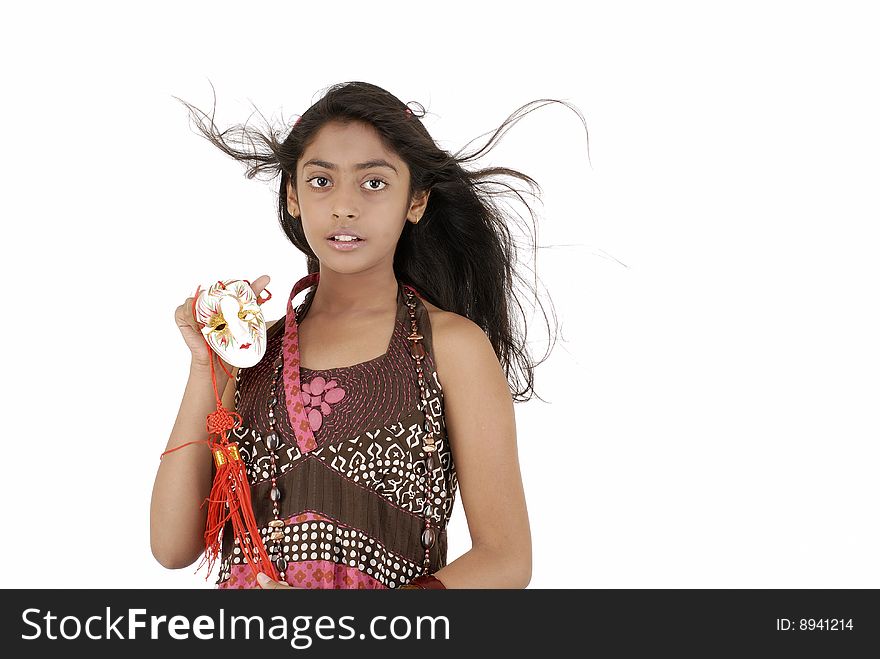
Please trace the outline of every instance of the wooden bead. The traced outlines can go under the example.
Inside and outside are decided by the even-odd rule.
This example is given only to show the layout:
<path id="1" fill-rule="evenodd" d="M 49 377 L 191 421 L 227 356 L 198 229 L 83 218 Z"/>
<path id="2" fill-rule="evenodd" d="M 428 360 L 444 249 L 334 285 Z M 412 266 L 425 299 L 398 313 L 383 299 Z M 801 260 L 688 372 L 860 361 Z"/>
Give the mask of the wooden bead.
<path id="1" fill-rule="evenodd" d="M 270 499 L 273 501 L 279 501 L 281 497 L 281 492 L 279 488 L 277 487 L 273 487 L 270 491 Z"/>
<path id="2" fill-rule="evenodd" d="M 429 527 L 424 530 L 421 537 L 421 544 L 426 550 L 431 548 L 433 546 L 435 539 L 435 534 L 434 529 Z"/>
<path id="3" fill-rule="evenodd" d="M 414 358 L 418 359 L 422 359 L 425 355 L 425 351 L 422 342 L 414 342 L 411 347 L 411 353 Z"/>
<path id="4" fill-rule="evenodd" d="M 287 565 L 287 561 L 282 557 L 280 557 L 275 560 L 275 566 L 278 571 L 282 572 L 286 569 Z"/>
<path id="5" fill-rule="evenodd" d="M 284 532 L 282 531 L 276 531 L 271 533 L 270 539 L 273 540 L 280 540 L 284 538 Z"/>
<path id="6" fill-rule="evenodd" d="M 270 527 L 275 528 L 279 528 L 284 526 L 284 521 L 282 520 L 271 520 L 268 525 Z"/>
<path id="7" fill-rule="evenodd" d="M 433 471 L 436 465 L 433 452 L 428 452 L 426 459 L 426 466 L 428 471 Z"/>
<path id="8" fill-rule="evenodd" d="M 280 445 L 280 441 L 278 435 L 274 432 L 270 432 L 265 438 L 265 442 L 268 449 L 272 451 L 278 449 Z"/>

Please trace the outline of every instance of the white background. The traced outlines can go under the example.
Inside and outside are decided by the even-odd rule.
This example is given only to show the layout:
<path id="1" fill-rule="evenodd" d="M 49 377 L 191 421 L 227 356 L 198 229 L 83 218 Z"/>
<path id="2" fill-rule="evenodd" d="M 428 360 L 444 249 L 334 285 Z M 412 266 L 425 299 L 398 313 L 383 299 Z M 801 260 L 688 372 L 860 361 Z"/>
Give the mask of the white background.
<path id="1" fill-rule="evenodd" d="M 3 271 L 8 305 L 3 324 L 3 532 L 0 565 L 4 587 L 214 587 L 202 569 L 165 570 L 149 549 L 149 502 L 155 472 L 173 424 L 188 373 L 189 354 L 173 321 L 173 309 L 196 289 L 220 278 L 273 276 L 266 318 L 281 317 L 291 285 L 306 272 L 304 258 L 282 235 L 275 216 L 277 180 L 246 180 L 243 168 L 195 133 L 176 95 L 209 112 L 217 89 L 217 124 L 263 126 L 255 107 L 280 129 L 335 82 L 366 79 L 427 108 L 426 125 L 440 145 L 454 152 L 533 98 L 559 98 L 575 104 L 587 119 L 590 147 L 578 116 L 559 104 L 539 109 L 521 121 L 481 163 L 519 168 L 542 184 L 538 241 L 538 273 L 541 296 L 551 296 L 563 332 L 550 357 L 535 373 L 539 399 L 516 406 L 519 451 L 535 549 L 532 588 L 880 587 L 878 504 L 878 208 L 878 27 L 867 2 L 575 3 L 544 0 L 540 3 L 286 2 L 87 3 L 32 3 L 5 10 L 0 43 L 3 59 Z M 449 561 L 469 549 L 466 520 L 459 500 L 450 526 Z M 540 312 L 529 319 L 534 356 L 543 356 L 548 336 Z"/>

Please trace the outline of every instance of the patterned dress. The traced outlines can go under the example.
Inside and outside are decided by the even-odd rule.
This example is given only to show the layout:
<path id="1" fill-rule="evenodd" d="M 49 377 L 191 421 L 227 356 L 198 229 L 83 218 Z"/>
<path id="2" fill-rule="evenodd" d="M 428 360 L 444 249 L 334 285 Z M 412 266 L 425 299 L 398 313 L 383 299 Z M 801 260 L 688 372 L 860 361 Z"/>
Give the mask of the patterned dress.
<path id="1" fill-rule="evenodd" d="M 324 589 L 341 588 L 385 589 L 402 586 L 420 574 L 424 553 L 420 540 L 424 525 L 426 466 L 421 448 L 426 414 L 421 410 L 416 368 L 408 340 L 409 313 L 402 288 L 399 284 L 394 332 L 386 353 L 371 360 L 346 367 L 323 370 L 300 369 L 302 395 L 317 447 L 307 452 L 301 451 L 285 414 L 275 418 L 275 429 L 283 441 L 276 453 L 277 482 L 282 494 L 280 505 L 284 526 L 283 555 L 287 562 L 287 582 L 296 587 Z M 236 377 L 235 410 L 242 416 L 242 426 L 230 432 L 247 467 L 256 522 L 266 546 L 272 512 L 269 452 L 261 438 L 269 432 L 267 401 L 273 396 L 284 397 L 283 387 L 272 393 L 273 363 L 281 352 L 285 321 L 283 317 L 268 330 L 266 353 L 257 365 L 239 370 Z M 457 479 L 444 421 L 442 390 L 434 362 L 429 313 L 416 295 L 416 317 L 426 353 L 422 366 L 429 395 L 427 413 L 432 415 L 440 429 L 435 460 L 432 525 L 439 533 L 430 554 L 430 573 L 446 565 L 447 541 L 446 529 L 457 491 Z M 217 588 L 257 588 L 255 580 L 228 522 L 223 532 Z"/>

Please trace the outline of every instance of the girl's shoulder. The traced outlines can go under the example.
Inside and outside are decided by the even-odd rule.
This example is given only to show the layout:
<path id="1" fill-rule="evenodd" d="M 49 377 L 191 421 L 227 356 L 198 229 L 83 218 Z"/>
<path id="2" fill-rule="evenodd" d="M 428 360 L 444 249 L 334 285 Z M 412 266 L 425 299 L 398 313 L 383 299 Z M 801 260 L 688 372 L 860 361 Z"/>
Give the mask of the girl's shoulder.
<path id="1" fill-rule="evenodd" d="M 496 361 L 495 354 L 487 336 L 480 326 L 468 318 L 457 313 L 443 310 L 423 300 L 423 304 L 428 311 L 431 328 L 434 359 L 438 379 L 443 383 L 455 383 L 459 375 L 469 370 L 466 366 L 474 366 L 473 359 L 481 356 L 490 357 Z"/>
<path id="2" fill-rule="evenodd" d="M 423 299 L 422 303 L 428 312 L 434 339 L 447 343 L 464 338 L 469 335 L 471 339 L 477 334 L 484 334 L 482 329 L 470 319 L 454 312 L 444 310 Z M 442 337 L 437 336 L 442 333 Z"/>

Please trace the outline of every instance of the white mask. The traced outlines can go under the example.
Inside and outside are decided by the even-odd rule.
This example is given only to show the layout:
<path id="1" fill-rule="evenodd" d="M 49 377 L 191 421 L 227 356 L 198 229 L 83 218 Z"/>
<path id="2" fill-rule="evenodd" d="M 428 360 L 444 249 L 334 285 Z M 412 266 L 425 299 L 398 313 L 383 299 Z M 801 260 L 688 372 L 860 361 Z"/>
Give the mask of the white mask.
<path id="1" fill-rule="evenodd" d="M 261 308 L 257 301 L 257 297 L 247 282 L 240 280 L 228 280 L 214 284 L 208 289 L 201 291 L 196 301 L 196 319 L 203 327 L 201 331 L 212 349 L 225 361 L 235 367 L 244 368 L 257 364 L 265 353 L 266 345 L 266 326 Z"/>

